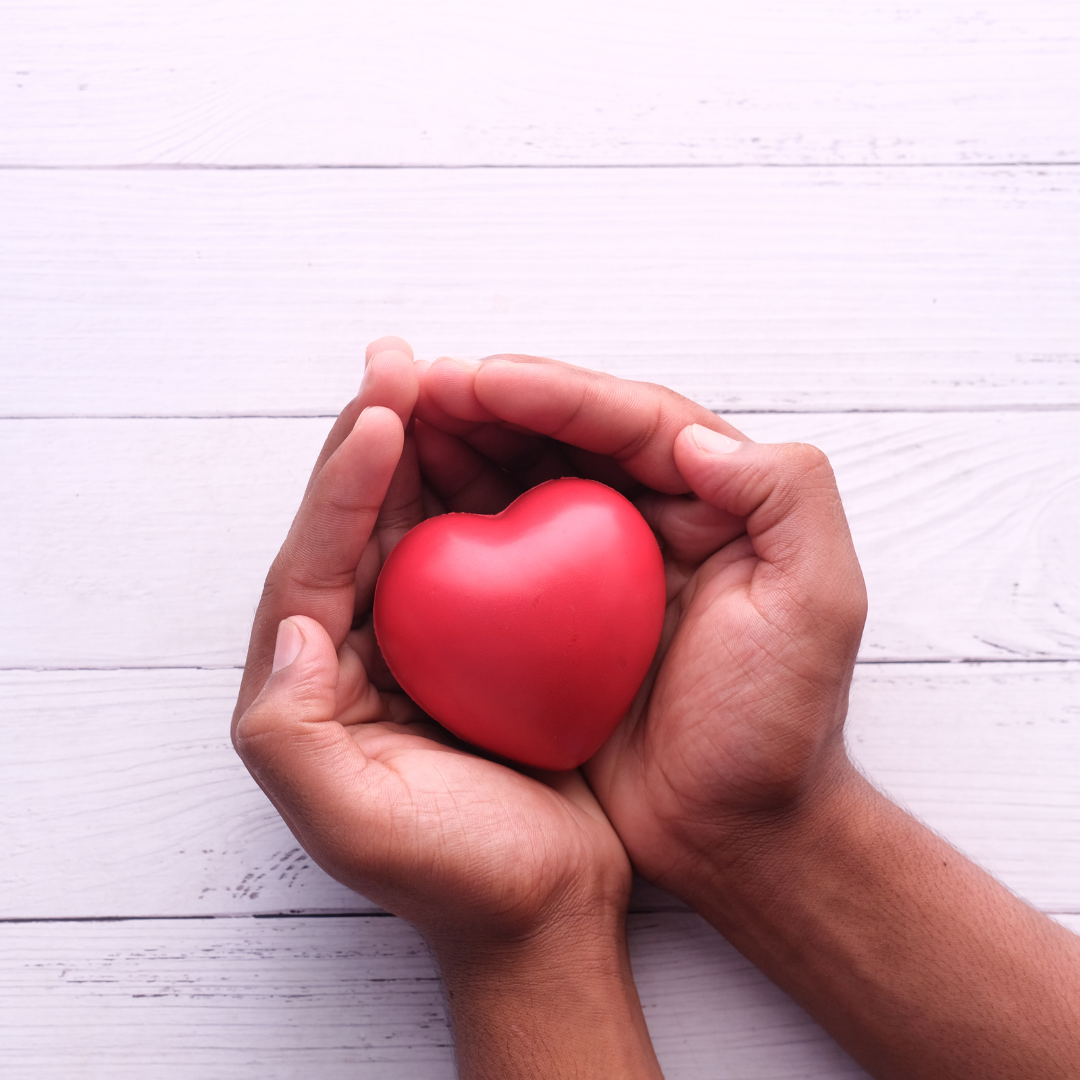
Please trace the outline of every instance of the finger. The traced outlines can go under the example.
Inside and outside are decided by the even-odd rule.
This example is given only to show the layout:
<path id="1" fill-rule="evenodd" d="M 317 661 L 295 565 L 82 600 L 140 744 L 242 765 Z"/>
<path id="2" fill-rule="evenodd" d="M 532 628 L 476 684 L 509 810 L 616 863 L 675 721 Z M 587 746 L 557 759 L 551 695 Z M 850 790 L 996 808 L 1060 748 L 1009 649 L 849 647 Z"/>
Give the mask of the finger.
<path id="1" fill-rule="evenodd" d="M 254 623 L 241 693 L 241 704 L 252 698 L 267 676 L 279 621 L 289 615 L 309 616 L 323 625 L 337 647 L 344 639 L 352 625 L 357 568 L 402 452 L 404 438 L 400 418 L 388 408 L 372 407 L 362 412 L 350 433 L 319 472 L 303 502 L 286 539 L 268 575 Z"/>
<path id="2" fill-rule="evenodd" d="M 460 439 L 437 428 L 417 421 L 414 432 L 420 469 L 426 482 L 450 511 L 471 513 L 494 514 L 506 508 L 524 489 L 504 472 Z"/>
<path id="3" fill-rule="evenodd" d="M 411 361 L 415 357 L 411 346 L 405 339 L 392 335 L 377 338 L 367 345 L 365 351 L 365 362 L 369 362 L 373 357 L 383 352 L 394 351 L 406 354 Z"/>
<path id="4" fill-rule="evenodd" d="M 722 511 L 746 519 L 746 531 L 759 562 L 751 589 L 783 606 L 786 613 L 826 613 L 860 624 L 865 616 L 865 590 L 836 482 L 827 457 L 818 449 L 802 444 L 760 444 L 732 439 L 694 424 L 679 434 L 674 446 L 675 460 L 686 481 L 700 498 Z"/>
<path id="5" fill-rule="evenodd" d="M 309 491 L 324 464 L 348 436 L 361 412 L 367 407 L 378 406 L 390 409 L 397 413 L 403 425 L 408 425 L 415 404 L 419 388 L 418 375 L 412 360 L 412 349 L 399 338 L 383 338 L 369 346 L 364 374 L 357 396 L 345 406 L 332 428 L 315 463 L 308 485 Z M 396 343 L 402 346 L 371 353 L 371 349 L 382 342 Z"/>
<path id="6" fill-rule="evenodd" d="M 478 365 L 443 357 L 427 367 L 422 375 L 415 414 L 426 423 L 467 443 L 512 476 L 525 489 L 550 479 L 578 475 L 605 481 L 604 468 L 585 460 L 579 468 L 568 458 L 565 447 L 551 439 L 504 424 L 488 422 L 486 411 L 470 408 L 470 400 L 476 405 L 471 382 Z M 462 415 L 453 415 L 439 403 L 444 401 Z M 462 419 L 466 414 L 475 418 Z"/>
<path id="7" fill-rule="evenodd" d="M 415 410 L 417 417 L 451 434 L 462 436 L 471 432 L 480 424 L 497 421 L 495 417 L 483 410 L 476 401 L 473 389 L 473 380 L 479 364 L 441 356 L 432 363 L 418 366 L 420 384 Z"/>
<path id="8" fill-rule="evenodd" d="M 334 756 L 334 749 L 344 745 L 341 725 L 332 722 L 338 711 L 338 687 L 340 672 L 337 651 L 328 633 L 314 620 L 301 615 L 282 620 L 276 629 L 272 667 L 257 696 L 233 724 L 233 744 L 255 778 L 275 801 L 295 806 L 299 792 L 322 787 L 326 755 Z M 378 696 L 373 687 L 368 692 Z"/>
<path id="9" fill-rule="evenodd" d="M 452 420 L 447 423 L 429 413 L 427 418 L 417 418 L 433 429 L 441 431 L 466 443 L 511 476 L 524 488 L 532 487 L 547 480 L 568 476 L 586 475 L 594 479 L 602 478 L 579 468 L 570 461 L 567 451 L 575 450 L 546 437 L 523 432 L 496 424 Z"/>
<path id="10" fill-rule="evenodd" d="M 353 613 L 354 625 L 357 616 L 370 610 L 377 578 L 383 564 L 393 549 L 409 530 L 425 518 L 423 496 L 414 436 L 407 430 L 401 455 L 383 500 L 374 529 L 356 570 L 356 587 Z"/>
<path id="11" fill-rule="evenodd" d="M 691 422 L 731 435 L 740 435 L 734 428 L 703 407 L 661 386 L 618 379 L 609 375 L 529 357 L 495 358 L 485 360 L 469 377 L 449 366 L 427 390 L 432 402 L 449 413 L 469 411 L 469 390 L 480 408 L 502 421 L 545 435 L 587 451 L 614 459 L 636 480 L 656 490 L 674 494 L 686 491 L 686 484 L 675 465 L 672 450 L 676 435 Z M 435 371 L 436 364 L 426 375 L 428 380 Z"/>
<path id="12" fill-rule="evenodd" d="M 428 400 L 446 415 L 467 422 L 495 422 L 501 418 L 487 411 L 477 399 L 474 388 L 475 378 L 481 366 L 481 361 L 464 361 L 442 356 L 424 373 Z"/>
<path id="13" fill-rule="evenodd" d="M 662 542 L 665 558 L 696 566 L 746 531 L 746 520 L 696 497 L 662 495 L 655 492 L 648 492 L 634 500 L 635 505 Z"/>
<path id="14" fill-rule="evenodd" d="M 548 480 L 568 476 L 584 475 L 569 460 L 564 446 L 546 437 L 509 429 L 497 424 L 483 423 L 475 426 L 473 430 L 459 436 L 466 443 L 515 479 L 521 487 L 528 488 Z"/>
<path id="15" fill-rule="evenodd" d="M 334 645 L 326 631 L 313 619 L 295 616 L 283 621 L 277 631 L 273 670 L 251 704 L 234 723 L 233 743 L 241 759 L 303 845 L 317 862 L 333 868 L 338 850 L 356 842 L 354 803 L 358 793 L 369 787 L 370 759 L 337 718 L 341 706 L 340 685 L 343 673 Z M 378 711 L 382 704 L 375 688 L 360 686 L 355 700 L 344 705 Z"/>
<path id="16" fill-rule="evenodd" d="M 423 520 L 421 482 L 415 435 L 410 431 L 405 436 L 401 455 L 381 506 L 375 530 L 380 546 L 380 554 L 383 562 L 407 531 Z"/>
<path id="17" fill-rule="evenodd" d="M 371 682 L 381 693 L 404 693 L 385 661 L 375 635 L 372 619 L 369 615 L 360 625 L 351 631 L 346 640 L 349 647 L 357 656 Z"/>

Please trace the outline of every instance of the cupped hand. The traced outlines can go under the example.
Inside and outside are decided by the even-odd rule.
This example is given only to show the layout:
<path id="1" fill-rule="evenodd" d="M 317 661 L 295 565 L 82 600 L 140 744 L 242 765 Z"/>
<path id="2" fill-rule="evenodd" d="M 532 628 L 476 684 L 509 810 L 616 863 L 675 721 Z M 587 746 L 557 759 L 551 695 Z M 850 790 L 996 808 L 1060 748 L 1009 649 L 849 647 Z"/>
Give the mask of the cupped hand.
<path id="1" fill-rule="evenodd" d="M 371 600 L 380 566 L 403 532 L 443 506 L 421 479 L 409 424 L 419 385 L 410 349 L 400 339 L 384 339 L 371 346 L 362 392 L 342 413 L 321 453 L 294 524 L 271 569 L 257 613 L 233 727 L 234 744 L 251 772 L 310 855 L 334 877 L 416 924 L 434 941 L 465 936 L 509 940 L 534 934 L 549 922 L 620 912 L 629 889 L 629 865 L 622 847 L 580 773 L 528 775 L 471 753 L 416 708 L 400 691 L 380 660 L 370 625 Z"/>
<path id="2" fill-rule="evenodd" d="M 641 873 L 679 893 L 694 861 L 726 851 L 734 863 L 759 841 L 762 824 L 790 815 L 851 771 L 841 736 L 850 680 L 865 613 L 865 591 L 832 472 L 824 455 L 810 446 L 756 444 L 700 406 L 661 387 L 627 381 L 531 357 L 494 357 L 477 366 L 443 358 L 423 373 L 417 411 L 417 448 L 422 470 L 437 493 L 460 509 L 496 512 L 525 488 L 558 475 L 582 475 L 611 483 L 634 501 L 659 536 L 667 567 L 668 611 L 657 659 L 628 717 L 605 747 L 585 767 L 585 775 Z"/>

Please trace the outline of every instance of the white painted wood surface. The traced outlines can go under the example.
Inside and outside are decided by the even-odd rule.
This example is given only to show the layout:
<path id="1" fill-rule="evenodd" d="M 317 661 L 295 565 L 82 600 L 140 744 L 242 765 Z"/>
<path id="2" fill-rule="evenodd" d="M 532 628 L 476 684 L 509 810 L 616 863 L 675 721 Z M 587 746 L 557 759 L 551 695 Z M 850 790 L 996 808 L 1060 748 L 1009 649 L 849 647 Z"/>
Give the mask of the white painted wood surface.
<path id="1" fill-rule="evenodd" d="M 3 15 L 0 162 L 39 165 L 164 163 L 238 165 L 472 164 L 923 163 L 930 162 L 1075 161 L 1080 151 L 1076 114 L 1080 12 L 1061 0 L 964 0 L 911 5 L 878 0 L 763 0 L 750 6 L 729 0 L 552 0 L 542 5 L 508 5 L 489 0 L 450 5 L 428 0 L 396 3 L 262 0 L 183 0 L 154 5 L 132 0 L 7 0 Z"/>
<path id="2" fill-rule="evenodd" d="M 506 350 L 554 356 L 628 377 L 660 381 L 720 411 L 1080 408 L 1080 177 L 1074 168 L 1002 168 L 470 170 L 0 173 L 0 205 L 5 206 L 0 266 L 6 285 L 0 345 L 12 363 L 0 414 L 20 416 L 334 414 L 355 391 L 364 342 L 391 330 L 409 335 L 420 355 L 480 356 Z"/>
<path id="3" fill-rule="evenodd" d="M 231 919 L 42 924 L 0 927 L 0 985 L 19 986 L 19 997 L 0 1017 L 1 1075 L 15 1077 L 159 1078 L 171 1080 L 209 1074 L 222 1080 L 250 1077 L 343 1080 L 357 1076 L 441 1080 L 453 1078 L 450 1043 L 436 971 L 418 934 L 394 918 Z M 658 1054 L 667 1074 L 694 1080 L 753 1080 L 779 1076 L 835 1080 L 867 1076 L 795 1005 L 694 914 L 670 913 L 630 916 L 632 961 Z M 64 1029 L 57 1031 L 56 1013 L 64 1015 Z"/>
<path id="4" fill-rule="evenodd" d="M 313 868 L 232 754 L 225 735 L 252 606 L 331 414 L 354 392 L 364 340 L 387 331 L 407 333 L 423 355 L 532 351 L 670 385 L 734 416 L 753 438 L 813 440 L 833 455 L 871 591 L 872 611 L 853 693 L 849 745 L 874 780 L 1031 901 L 1080 932 L 1080 448 L 1080 8 L 1064 0 L 899 2 L 634 3 L 399 5 L 11 0 L 0 16 L 0 674 L 0 999 L 0 1077 L 431 1078 L 452 1076 L 451 1050 L 434 970 L 416 934 Z M 629 934 L 644 1006 L 668 1079 L 837 1080 L 864 1075 L 804 1014 L 672 898 L 639 884 Z"/>
<path id="5" fill-rule="evenodd" d="M 49 1080 L 141 1080 L 145 1077 L 178 1080 L 209 1074 L 219 1080 L 304 1080 L 313 1075 L 329 1080 L 363 1077 L 450 1079 L 453 1075 L 449 1034 L 436 972 L 418 934 L 394 918 L 295 918 L 285 919 L 147 920 L 0 926 L 0 986 L 8 999 L 0 1016 L 0 1076 Z M 782 1076 L 807 1080 L 852 1080 L 866 1076 L 802 1011 L 693 914 L 631 915 L 629 931 L 633 966 L 660 1061 L 667 1076 L 695 1080 L 765 1080 Z M 1060 920 L 1080 930 L 1080 917 Z"/>
<path id="6" fill-rule="evenodd" d="M 10 464 L 0 482 L 0 587 L 25 614 L 0 626 L 5 667 L 226 666 L 243 664 L 250 621 L 266 569 L 288 527 L 329 420 L 316 418 L 23 420 L 0 424 L 0 455 Z M 1080 659 L 1080 582 L 1075 539 L 1080 531 L 1080 411 L 1038 413 L 756 415 L 733 418 L 757 439 L 816 442 L 833 457 L 871 592 L 871 613 L 861 655 L 873 660 Z"/>
<path id="7" fill-rule="evenodd" d="M 239 682 L 239 670 L 119 670 L 0 672 L 6 749 L 0 767 L 0 820 L 7 822 L 5 859 L 0 864 L 0 919 L 162 917 L 372 911 L 371 904 L 334 882 L 309 861 L 230 749 L 227 727 Z M 1026 898 L 1049 912 L 1080 912 L 1080 662 L 998 664 L 862 664 L 857 669 L 848 730 L 853 755 L 873 780 Z M 639 888 L 633 904 L 636 910 L 681 906 L 658 891 Z"/>

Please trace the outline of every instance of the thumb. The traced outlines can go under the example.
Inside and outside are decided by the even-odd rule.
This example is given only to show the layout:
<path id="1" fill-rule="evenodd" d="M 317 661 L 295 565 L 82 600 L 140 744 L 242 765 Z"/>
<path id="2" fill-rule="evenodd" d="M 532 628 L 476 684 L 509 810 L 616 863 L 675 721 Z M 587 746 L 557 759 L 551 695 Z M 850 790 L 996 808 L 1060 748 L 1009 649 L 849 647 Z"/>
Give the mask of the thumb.
<path id="1" fill-rule="evenodd" d="M 320 789 L 327 781 L 326 771 L 341 763 L 341 754 L 356 747 L 339 723 L 329 723 L 337 714 L 338 656 L 328 632 L 315 619 L 295 615 L 279 622 L 272 672 L 259 694 L 234 725 L 232 742 L 250 772 L 277 805 L 295 802 L 300 792 Z"/>
<path id="2" fill-rule="evenodd" d="M 733 439 L 697 424 L 684 428 L 675 439 L 674 454 L 677 467 L 688 484 L 703 501 L 746 520 L 746 533 L 760 562 L 759 569 L 769 586 L 781 585 L 786 599 L 809 611 L 830 612 L 860 626 L 865 617 L 865 588 L 834 474 L 825 453 L 807 444 L 763 444 Z"/>

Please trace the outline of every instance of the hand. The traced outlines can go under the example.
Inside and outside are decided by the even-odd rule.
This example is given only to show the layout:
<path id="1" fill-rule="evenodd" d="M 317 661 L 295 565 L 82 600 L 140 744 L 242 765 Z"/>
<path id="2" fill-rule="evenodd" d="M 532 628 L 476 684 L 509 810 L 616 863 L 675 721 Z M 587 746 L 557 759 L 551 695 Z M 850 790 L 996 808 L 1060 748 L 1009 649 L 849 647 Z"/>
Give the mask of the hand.
<path id="1" fill-rule="evenodd" d="M 434 457 L 430 475 L 437 490 L 461 490 L 492 511 L 520 487 L 571 471 L 606 480 L 632 496 L 661 539 L 668 568 L 669 614 L 653 670 L 624 723 L 584 771 L 641 872 L 679 894 L 819 1020 L 871 1074 L 884 1080 L 1064 1080 L 1080 1073 L 1080 940 L 1029 906 L 874 789 L 850 764 L 841 739 L 849 685 L 865 611 L 865 592 L 831 471 L 823 455 L 809 447 L 755 445 L 703 410 L 659 387 L 631 383 L 520 356 L 469 367 L 449 360 L 434 364 L 422 379 L 417 428 L 419 459 Z"/>
<path id="2" fill-rule="evenodd" d="M 850 679 L 865 611 L 865 592 L 832 473 L 825 456 L 811 447 L 755 445 L 705 409 L 661 387 L 627 382 L 549 361 L 494 357 L 478 366 L 442 359 L 424 373 L 417 410 L 418 455 L 437 494 L 454 494 L 463 509 L 497 512 L 523 488 L 559 475 L 579 474 L 611 483 L 630 496 L 659 535 L 667 564 L 669 602 L 665 628 L 654 667 L 624 724 L 584 771 L 639 870 L 679 894 L 703 849 L 728 851 L 733 859 L 756 839 L 759 825 L 791 813 L 802 801 L 849 770 L 841 736 Z"/>
<path id="3" fill-rule="evenodd" d="M 380 659 L 369 619 L 374 586 L 381 564 L 405 531 L 441 506 L 422 482 L 409 423 L 419 384 L 410 349 L 397 338 L 371 345 L 364 385 L 333 427 L 286 541 L 270 571 L 257 613 L 233 727 L 235 749 L 306 850 L 329 874 L 417 925 L 435 950 L 451 999 L 463 1076 L 659 1076 L 630 973 L 623 926 L 631 872 L 624 850 L 579 772 L 528 775 L 469 752 L 401 693 Z"/>
<path id="4" fill-rule="evenodd" d="M 423 518 L 423 493 L 411 438 L 404 433 L 417 391 L 416 373 L 406 345 L 396 340 L 376 344 L 361 393 L 341 414 L 321 454 L 294 524 L 269 574 L 256 618 L 234 724 L 237 751 L 313 857 L 334 876 L 433 933 L 470 921 L 490 934 L 518 935 L 530 932 L 548 912 L 598 903 L 616 910 L 624 901 L 630 871 L 621 847 L 579 773 L 544 776 L 544 782 L 468 752 L 399 691 L 378 657 L 370 622 L 371 597 L 381 563 L 406 530 Z M 269 674 L 276 645 L 276 670 Z"/>

